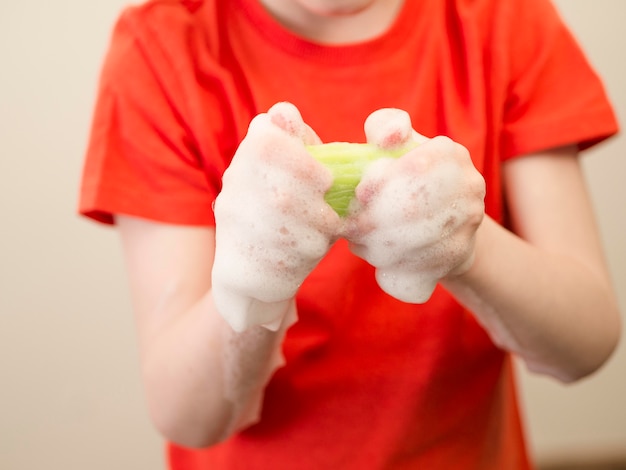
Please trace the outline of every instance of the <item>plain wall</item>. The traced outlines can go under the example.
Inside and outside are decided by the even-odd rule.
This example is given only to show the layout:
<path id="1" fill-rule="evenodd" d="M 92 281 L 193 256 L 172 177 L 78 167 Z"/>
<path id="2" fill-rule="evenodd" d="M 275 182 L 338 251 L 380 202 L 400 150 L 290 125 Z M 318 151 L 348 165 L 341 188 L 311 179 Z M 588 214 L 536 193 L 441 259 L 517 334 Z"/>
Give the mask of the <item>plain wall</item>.
<path id="1" fill-rule="evenodd" d="M 162 447 L 146 416 L 139 379 L 134 327 L 118 240 L 114 231 L 80 219 L 75 214 L 77 189 L 99 70 L 113 22 L 126 1 L 37 0 L 29 2 L 1 2 L 0 11 L 0 311 L 0 469 L 85 469 L 94 470 L 163 468 Z M 626 349 L 623 344 L 607 366 L 586 381 L 568 386 L 522 373 L 522 390 L 533 449 L 540 460 L 572 454 L 595 453 L 604 454 L 626 449 Z M 561 0 L 557 3 L 607 84 L 623 123 L 626 112 L 626 74 L 622 49 L 626 46 L 626 3 L 621 0 Z M 626 259 L 624 248 L 626 185 L 626 140 L 620 136 L 586 154 L 585 167 L 622 309 L 626 310 Z"/>

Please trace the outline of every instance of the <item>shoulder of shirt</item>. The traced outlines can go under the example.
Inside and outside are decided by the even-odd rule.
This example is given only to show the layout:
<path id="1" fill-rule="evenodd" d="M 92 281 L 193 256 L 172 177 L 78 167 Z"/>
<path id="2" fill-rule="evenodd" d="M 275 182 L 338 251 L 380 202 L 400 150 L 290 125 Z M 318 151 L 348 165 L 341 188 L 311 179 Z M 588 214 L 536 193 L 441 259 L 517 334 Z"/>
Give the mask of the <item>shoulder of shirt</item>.
<path id="1" fill-rule="evenodd" d="M 142 3 L 128 6 L 120 13 L 114 27 L 101 72 L 101 85 L 103 89 L 114 90 L 118 93 L 126 93 L 123 88 L 133 87 L 138 80 L 127 80 L 128 70 L 148 74 L 163 84 L 169 79 L 169 87 L 178 86 L 182 76 L 176 72 L 182 69 L 192 70 L 201 63 L 204 73 L 220 73 L 219 53 L 223 40 L 222 22 L 224 0 L 149 0 Z M 194 75 L 189 73 L 185 77 Z"/>
<path id="2" fill-rule="evenodd" d="M 132 5 L 125 8 L 120 16 L 120 21 L 151 23 L 156 25 L 163 22 L 170 23 L 174 23 L 186 20 L 192 20 L 202 12 L 210 14 L 209 10 L 216 5 L 216 0 L 149 0 L 142 3 Z"/>
<path id="3" fill-rule="evenodd" d="M 218 29 L 221 22 L 219 19 L 223 9 L 220 5 L 221 0 L 149 0 L 144 2 L 126 7 L 119 16 L 115 28 L 115 35 L 128 38 L 138 44 L 142 44 L 148 48 L 161 44 L 165 49 L 169 49 L 183 46 L 190 33 L 197 37 L 202 37 L 204 46 L 211 50 L 218 47 L 219 35 L 214 29 Z"/>
<path id="4" fill-rule="evenodd" d="M 225 0 L 147 0 L 142 3 L 131 5 L 124 9 L 118 19 L 118 27 L 121 25 L 139 33 L 146 30 L 158 31 L 159 35 L 166 35 L 175 34 L 182 29 L 194 28 L 201 30 L 210 25 L 219 25 L 219 18 L 225 10 L 222 3 Z"/>

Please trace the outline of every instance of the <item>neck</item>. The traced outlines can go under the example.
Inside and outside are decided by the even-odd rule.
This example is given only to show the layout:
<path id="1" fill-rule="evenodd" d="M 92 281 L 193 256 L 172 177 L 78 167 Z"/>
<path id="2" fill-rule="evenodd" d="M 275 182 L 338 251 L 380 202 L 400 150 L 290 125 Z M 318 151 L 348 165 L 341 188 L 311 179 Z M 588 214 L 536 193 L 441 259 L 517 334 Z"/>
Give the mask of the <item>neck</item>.
<path id="1" fill-rule="evenodd" d="M 261 3 L 272 16 L 286 28 L 303 37 L 319 43 L 337 45 L 361 42 L 378 37 L 389 29 L 395 20 L 405 0 L 374 0 L 367 2 L 360 8 L 354 10 L 320 11 L 307 6 L 307 1 L 287 0 L 260 0 Z"/>

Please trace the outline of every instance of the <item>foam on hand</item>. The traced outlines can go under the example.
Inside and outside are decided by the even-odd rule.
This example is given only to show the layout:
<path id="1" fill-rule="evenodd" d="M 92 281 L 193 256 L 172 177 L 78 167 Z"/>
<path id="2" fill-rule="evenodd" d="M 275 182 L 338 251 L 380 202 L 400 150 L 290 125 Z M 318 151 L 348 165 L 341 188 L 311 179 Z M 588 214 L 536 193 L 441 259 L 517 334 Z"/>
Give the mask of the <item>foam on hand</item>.
<path id="1" fill-rule="evenodd" d="M 330 172 L 316 162 L 305 149 L 303 137 L 308 131 L 294 106 L 282 103 L 265 114 L 255 117 L 231 164 L 223 176 L 223 188 L 214 205 L 216 221 L 216 252 L 212 274 L 213 296 L 217 309 L 235 330 L 242 331 L 254 325 L 262 325 L 275 329 L 280 323 L 289 303 L 305 278 L 330 248 L 340 219 L 324 201 L 323 197 L 333 181 Z"/>
<path id="2" fill-rule="evenodd" d="M 456 163 L 442 155 L 440 159 L 433 161 L 412 157 L 405 160 L 376 162 L 369 167 L 363 178 L 363 184 L 357 188 L 357 200 L 366 201 L 362 208 L 355 208 L 355 216 L 359 221 L 359 212 L 363 210 L 364 220 L 373 226 L 353 239 L 352 250 L 377 268 L 376 278 L 380 288 L 397 299 L 410 303 L 423 303 L 429 299 L 439 279 L 448 274 L 451 268 L 469 260 L 472 247 L 464 237 L 453 236 L 467 220 L 467 215 L 483 209 L 475 206 L 481 202 L 472 191 L 465 192 L 467 173 Z M 375 197 L 369 198 L 369 192 L 376 192 Z"/>
<path id="3" fill-rule="evenodd" d="M 395 109 L 382 109 L 371 114 L 365 122 L 366 144 L 336 143 L 324 144 L 304 122 L 294 105 L 279 102 L 265 114 L 256 116 L 223 178 L 223 188 L 215 203 L 216 247 L 212 278 L 214 300 L 218 310 L 235 331 L 242 331 L 256 324 L 276 330 L 301 284 L 339 236 L 347 238 L 354 253 L 376 267 L 376 278 L 381 288 L 394 297 L 405 302 L 422 303 L 430 297 L 438 280 L 472 257 L 473 243 L 458 233 L 467 232 L 468 214 L 484 214 L 479 192 L 484 190 L 484 181 L 468 185 L 467 180 L 475 171 L 469 157 L 460 155 L 458 145 L 446 138 L 427 139 L 413 131 L 408 113 Z"/>
<path id="4" fill-rule="evenodd" d="M 282 366 L 285 362 L 281 347 L 286 331 L 297 319 L 296 305 L 292 302 L 282 324 L 279 332 L 275 335 L 269 335 L 264 328 L 254 328 L 241 332 L 226 329 L 222 331 L 221 343 L 224 398 L 229 401 L 232 407 L 232 420 L 227 427 L 224 434 L 224 438 L 255 423 L 260 420 L 265 387 L 276 370 Z M 255 353 L 259 348 L 266 349 L 268 341 L 273 343 L 271 353 L 260 368 Z"/>

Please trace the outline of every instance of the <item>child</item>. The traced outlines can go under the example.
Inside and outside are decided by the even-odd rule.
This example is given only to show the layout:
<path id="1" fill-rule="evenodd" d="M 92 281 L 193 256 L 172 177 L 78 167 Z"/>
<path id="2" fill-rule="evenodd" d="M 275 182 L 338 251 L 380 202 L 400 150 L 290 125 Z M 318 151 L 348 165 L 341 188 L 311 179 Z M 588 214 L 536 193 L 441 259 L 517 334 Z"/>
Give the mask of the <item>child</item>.
<path id="1" fill-rule="evenodd" d="M 577 154 L 617 132 L 617 124 L 601 84 L 548 0 L 156 0 L 126 10 L 117 24 L 103 72 L 82 185 L 80 213 L 104 223 L 116 223 L 122 237 L 136 313 L 147 399 L 153 422 L 167 440 L 171 469 L 531 469 L 519 415 L 511 357 L 516 354 L 533 370 L 570 382 L 594 372 L 608 358 L 618 341 L 619 317 Z M 420 143 L 401 159 L 376 161 L 363 177 L 348 215 L 340 218 L 322 199 L 333 177 L 309 155 L 305 146 L 334 141 L 365 142 L 385 149 Z"/>

